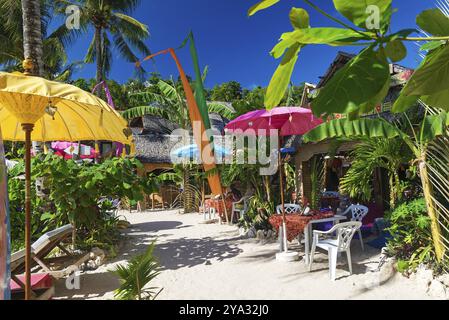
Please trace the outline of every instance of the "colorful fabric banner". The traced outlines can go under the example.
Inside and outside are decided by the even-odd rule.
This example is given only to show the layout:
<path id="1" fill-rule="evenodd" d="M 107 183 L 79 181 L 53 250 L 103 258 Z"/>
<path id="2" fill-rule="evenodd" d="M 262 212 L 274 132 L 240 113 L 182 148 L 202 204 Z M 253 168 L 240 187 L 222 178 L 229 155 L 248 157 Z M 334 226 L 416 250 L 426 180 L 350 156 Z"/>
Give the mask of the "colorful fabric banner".
<path id="1" fill-rule="evenodd" d="M 206 128 L 199 108 L 192 89 L 184 70 L 173 48 L 170 48 L 165 50 L 158 52 L 143 59 L 143 61 L 147 61 L 159 55 L 166 54 L 170 54 L 174 61 L 178 69 L 185 93 L 191 122 L 194 128 L 193 132 L 195 141 L 200 151 L 203 162 L 204 171 L 206 172 L 212 194 L 217 195 L 223 195 L 223 190 L 218 170 L 215 162 L 214 155 L 210 141 L 205 141 L 203 138 Z M 204 154 L 209 155 L 210 161 L 203 161 Z M 140 61 L 136 63 L 137 68 L 141 65 Z M 195 128 L 196 124 L 200 127 Z"/>
<path id="2" fill-rule="evenodd" d="M 190 40 L 190 51 L 192 58 L 195 75 L 196 78 L 195 83 L 195 98 L 203 120 L 206 130 L 211 129 L 211 124 L 208 110 L 207 101 L 204 92 L 205 92 L 204 87 L 199 61 L 198 55 L 194 39 L 193 32 L 190 32 L 183 44 L 182 43 L 181 48 Z"/>
<path id="3" fill-rule="evenodd" d="M 107 99 L 107 103 L 114 109 L 116 109 L 116 107 L 111 94 L 108 86 L 106 82 L 107 81 L 103 81 L 99 83 L 93 88 L 92 93 L 94 93 L 99 90 L 98 89 L 99 87 L 103 87 Z M 118 142 L 113 142 L 116 151 L 115 156 L 117 157 L 121 157 L 125 149 L 123 144 Z"/>
<path id="4" fill-rule="evenodd" d="M 8 203 L 7 184 L 7 172 L 4 154 L 3 144 L 0 130 L 0 300 L 10 300 L 10 238 L 9 213 Z"/>

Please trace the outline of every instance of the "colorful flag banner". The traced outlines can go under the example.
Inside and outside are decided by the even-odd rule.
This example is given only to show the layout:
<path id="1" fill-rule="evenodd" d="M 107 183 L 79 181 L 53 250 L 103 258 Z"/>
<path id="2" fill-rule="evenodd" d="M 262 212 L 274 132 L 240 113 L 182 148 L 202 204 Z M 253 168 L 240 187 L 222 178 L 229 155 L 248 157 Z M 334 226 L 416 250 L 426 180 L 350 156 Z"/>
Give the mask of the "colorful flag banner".
<path id="1" fill-rule="evenodd" d="M 195 75 L 196 79 L 195 80 L 195 98 L 203 120 L 206 130 L 211 129 L 211 124 L 208 110 L 207 101 L 204 92 L 205 92 L 204 87 L 199 61 L 198 55 L 194 39 L 193 32 L 190 32 L 186 39 L 184 41 L 180 48 L 182 48 L 190 41 L 190 51 L 192 58 Z"/>
<path id="2" fill-rule="evenodd" d="M 183 86 L 189 111 L 190 120 L 194 128 L 193 132 L 195 141 L 200 151 L 203 162 L 203 167 L 208 179 L 212 194 L 217 195 L 223 195 L 223 190 L 220 178 L 215 161 L 214 155 L 210 141 L 205 141 L 203 138 L 206 128 L 204 121 L 194 94 L 184 70 L 176 54 L 174 49 L 171 48 L 158 52 L 143 59 L 143 61 L 147 61 L 159 55 L 166 54 L 170 54 L 174 61 L 178 69 Z M 209 161 L 204 161 L 204 154 L 209 155 Z M 138 67 L 142 64 L 137 61 L 136 66 Z M 198 124 L 200 128 L 195 128 Z"/>

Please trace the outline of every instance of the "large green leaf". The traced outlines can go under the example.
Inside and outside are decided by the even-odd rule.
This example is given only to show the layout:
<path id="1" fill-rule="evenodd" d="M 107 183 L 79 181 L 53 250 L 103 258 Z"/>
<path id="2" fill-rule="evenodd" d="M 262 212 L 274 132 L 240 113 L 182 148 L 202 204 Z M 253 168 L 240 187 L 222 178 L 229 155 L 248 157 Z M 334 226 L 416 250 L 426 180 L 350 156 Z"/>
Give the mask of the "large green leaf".
<path id="1" fill-rule="evenodd" d="M 400 96 L 396 100 L 392 108 L 392 112 L 396 113 L 400 113 L 405 111 L 409 109 L 411 107 L 417 104 L 418 101 L 420 97 L 418 96 L 407 96 L 401 93 Z"/>
<path id="2" fill-rule="evenodd" d="M 357 117 L 372 111 L 376 107 L 380 105 L 384 100 L 390 90 L 391 80 L 389 77 L 388 80 L 385 82 L 384 86 L 378 94 L 368 101 L 360 105 L 358 112 L 355 114 Z"/>
<path id="3" fill-rule="evenodd" d="M 310 24 L 310 18 L 308 13 L 305 9 L 299 8 L 292 8 L 289 15 L 292 26 L 296 29 L 300 29 L 309 28 Z"/>
<path id="4" fill-rule="evenodd" d="M 387 55 L 391 60 L 393 62 L 398 62 L 404 59 L 407 55 L 407 50 L 405 46 L 402 41 L 398 40 L 394 40 L 392 41 L 387 43 L 385 50 Z"/>
<path id="5" fill-rule="evenodd" d="M 282 56 L 285 51 L 295 43 L 306 44 L 324 44 L 334 46 L 338 46 L 350 44 L 362 40 L 369 40 L 370 38 L 368 34 L 365 36 L 357 32 L 348 29 L 338 28 L 325 27 L 321 28 L 308 28 L 300 29 L 282 34 L 280 41 L 273 49 L 271 53 L 276 58 Z"/>
<path id="6" fill-rule="evenodd" d="M 268 87 L 267 92 L 265 99 L 265 107 L 270 110 L 271 109 L 278 106 L 288 88 L 293 71 L 296 63 L 298 59 L 298 55 L 300 51 L 301 47 L 299 44 L 295 44 L 287 51 L 282 60 L 280 65 L 274 74 L 272 78 Z"/>
<path id="7" fill-rule="evenodd" d="M 440 9 L 434 8 L 435 9 L 426 10 L 420 13 L 417 17 L 416 22 L 418 26 L 426 32 L 432 35 L 437 36 L 449 36 L 449 19 Z"/>
<path id="8" fill-rule="evenodd" d="M 436 137 L 444 135 L 446 132 L 448 118 L 448 114 L 445 112 L 441 112 L 436 115 L 431 115 L 424 117 L 422 127 L 422 136 L 420 137 L 420 141 L 426 143 L 424 142 L 429 142 L 435 139 Z"/>
<path id="9" fill-rule="evenodd" d="M 292 8 L 290 14 L 290 18 L 292 26 L 297 30 L 302 29 L 306 29 L 310 28 L 310 20 L 307 11 L 301 8 Z M 281 37 L 280 41 L 274 48 L 271 53 L 276 59 L 280 58 L 285 52 L 289 48 L 297 44 L 299 42 L 295 38 L 291 36 L 292 31 L 288 33 L 284 33 Z"/>
<path id="10" fill-rule="evenodd" d="M 408 95 L 415 95 L 419 96 L 426 95 L 430 95 L 447 89 L 449 81 L 449 47 L 447 44 L 446 46 L 436 49 L 429 54 L 418 69 L 414 73 L 403 90 L 403 94 Z"/>
<path id="11" fill-rule="evenodd" d="M 305 143 L 312 142 L 318 142 L 329 139 L 336 138 L 346 138 L 350 139 L 359 137 L 376 138 L 384 138 L 389 139 L 400 136 L 403 134 L 398 128 L 382 119 L 373 119 L 364 118 L 356 120 L 340 119 L 331 121 L 323 124 L 310 131 L 310 132 L 303 136 L 303 140 Z"/>
<path id="12" fill-rule="evenodd" d="M 325 87 L 321 89 L 317 97 L 312 103 L 312 107 L 314 114 L 318 116 L 335 113 L 345 114 L 358 111 L 362 105 L 375 99 L 379 99 L 379 94 L 385 87 L 385 83 L 390 80 L 390 76 L 389 65 L 384 54 L 375 51 L 371 48 L 367 48 L 349 62 L 332 77 Z"/>
<path id="13" fill-rule="evenodd" d="M 369 6 L 375 6 L 379 9 L 380 19 L 380 26 L 379 30 L 386 31 L 390 22 L 392 11 L 392 0 L 333 0 L 336 9 L 344 16 L 358 26 L 365 29 L 370 29 L 367 25 L 367 21 L 369 20 L 372 13 L 369 9 L 372 8 Z"/>
<path id="14" fill-rule="evenodd" d="M 444 110 L 449 111 L 449 89 L 447 89 L 431 95 L 427 96 L 422 96 L 421 99 L 427 105 L 435 108 L 439 108 Z"/>
<path id="15" fill-rule="evenodd" d="M 251 7 L 248 12 L 248 15 L 251 16 L 258 12 L 259 11 L 266 9 L 278 3 L 281 0 L 264 0 L 260 2 Z"/>
<path id="16" fill-rule="evenodd" d="M 445 44 L 445 41 L 430 41 L 424 44 L 420 47 L 420 51 L 430 51 L 438 48 Z"/>

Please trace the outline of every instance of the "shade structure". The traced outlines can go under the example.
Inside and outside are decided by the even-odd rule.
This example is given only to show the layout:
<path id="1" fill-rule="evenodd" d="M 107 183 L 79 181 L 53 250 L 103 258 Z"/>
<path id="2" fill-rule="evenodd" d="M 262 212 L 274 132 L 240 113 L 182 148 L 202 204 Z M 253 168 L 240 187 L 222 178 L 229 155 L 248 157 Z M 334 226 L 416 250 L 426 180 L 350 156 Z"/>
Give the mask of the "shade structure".
<path id="1" fill-rule="evenodd" d="M 269 111 L 265 110 L 255 110 L 241 116 L 230 122 L 225 128 L 227 132 L 235 134 L 266 136 L 275 134 L 279 136 L 279 148 L 281 148 L 281 137 L 286 136 L 299 135 L 303 135 L 323 123 L 322 119 L 315 117 L 310 109 L 299 107 L 278 107 Z M 283 220 L 284 251 L 288 252 L 287 241 L 285 203 L 284 199 L 283 182 L 283 166 L 281 153 L 288 153 L 286 149 L 280 149 L 278 158 L 280 171 L 280 190 L 282 206 Z"/>
<path id="2" fill-rule="evenodd" d="M 303 135 L 324 122 L 320 118 L 315 117 L 310 109 L 299 107 L 278 107 L 269 111 L 265 110 L 256 110 L 243 115 L 230 122 L 226 127 L 227 132 L 238 132 L 242 134 L 255 135 L 271 135 L 270 130 L 277 130 L 280 136 Z"/>
<path id="3" fill-rule="evenodd" d="M 74 142 L 92 140 L 116 141 L 125 144 L 131 145 L 131 136 L 127 134 L 127 121 L 116 111 L 103 100 L 72 85 L 46 80 L 42 78 L 10 73 L 0 72 L 0 122 L 2 127 L 3 139 L 9 141 L 25 141 L 25 134 L 20 125 L 26 123 L 35 124 L 30 139 L 37 142 L 56 141 L 67 141 Z"/>
<path id="4" fill-rule="evenodd" d="M 199 150 L 197 145 L 196 144 L 192 144 L 175 150 L 170 154 L 175 157 L 189 159 L 195 159 L 199 157 Z M 214 149 L 214 154 L 219 157 L 225 157 L 231 155 L 232 153 L 228 150 L 223 147 L 219 146 L 215 146 Z"/>
<path id="5" fill-rule="evenodd" d="M 8 73 L 0 72 L 0 123 L 4 140 L 17 141 L 25 141 L 25 278 L 25 299 L 32 299 L 31 287 L 31 140 L 42 142 L 60 140 L 70 141 L 95 140 L 108 140 L 122 142 L 126 144 L 131 144 L 130 133 L 127 127 L 127 122 L 117 112 L 101 99 L 74 86 L 46 80 L 42 78 L 30 76 L 18 73 Z"/>

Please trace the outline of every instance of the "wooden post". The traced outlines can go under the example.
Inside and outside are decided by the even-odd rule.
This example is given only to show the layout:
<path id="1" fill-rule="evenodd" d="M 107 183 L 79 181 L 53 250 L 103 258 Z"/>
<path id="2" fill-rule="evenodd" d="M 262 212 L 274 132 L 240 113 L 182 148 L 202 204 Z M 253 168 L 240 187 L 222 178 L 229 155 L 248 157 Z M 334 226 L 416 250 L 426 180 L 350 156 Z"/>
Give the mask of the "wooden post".
<path id="1" fill-rule="evenodd" d="M 22 124 L 22 127 L 25 133 L 25 300 L 29 300 L 32 298 L 31 285 L 31 265 L 32 261 L 31 258 L 31 132 L 33 131 L 34 125 L 32 124 Z"/>

